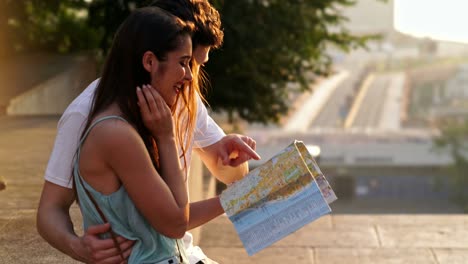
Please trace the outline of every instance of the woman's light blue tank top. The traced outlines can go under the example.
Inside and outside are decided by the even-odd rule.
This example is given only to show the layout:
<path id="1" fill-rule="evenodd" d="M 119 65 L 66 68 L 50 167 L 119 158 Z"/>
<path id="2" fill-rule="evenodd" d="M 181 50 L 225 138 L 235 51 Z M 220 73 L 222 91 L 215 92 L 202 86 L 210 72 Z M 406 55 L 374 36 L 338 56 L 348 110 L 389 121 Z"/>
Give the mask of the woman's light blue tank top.
<path id="1" fill-rule="evenodd" d="M 104 223 L 94 205 L 86 193 L 84 188 L 86 188 L 93 197 L 111 225 L 113 232 L 130 240 L 136 240 L 130 256 L 128 260 L 128 264 L 139 263 L 157 263 L 175 256 L 178 259 L 182 258 L 184 264 L 188 262 L 184 249 L 183 240 L 177 239 L 169 238 L 157 232 L 137 209 L 133 202 L 122 185 L 117 191 L 109 195 L 105 195 L 97 191 L 87 183 L 80 175 L 79 164 L 81 147 L 84 141 L 93 127 L 100 122 L 110 119 L 119 119 L 128 122 L 120 116 L 106 116 L 95 121 L 86 131 L 78 146 L 73 170 L 73 174 L 80 207 L 83 217 L 84 231 L 90 226 Z M 82 180 L 80 182 L 79 176 Z M 172 263 L 171 261 L 166 263 Z"/>

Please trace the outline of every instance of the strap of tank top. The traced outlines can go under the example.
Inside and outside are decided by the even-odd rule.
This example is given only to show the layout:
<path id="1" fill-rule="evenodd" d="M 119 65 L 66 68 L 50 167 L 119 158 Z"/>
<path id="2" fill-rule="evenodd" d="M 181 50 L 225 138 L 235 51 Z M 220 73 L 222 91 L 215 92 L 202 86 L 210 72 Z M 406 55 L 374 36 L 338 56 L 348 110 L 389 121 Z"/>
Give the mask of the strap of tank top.
<path id="1" fill-rule="evenodd" d="M 129 122 L 123 118 L 119 116 L 113 115 L 109 116 L 105 116 L 98 119 L 90 125 L 90 126 L 86 131 L 80 141 L 79 146 L 80 148 L 84 141 L 87 137 L 94 126 L 95 126 L 99 123 L 106 120 L 111 119 L 119 119 L 125 122 Z"/>
<path id="2" fill-rule="evenodd" d="M 105 120 L 112 119 L 119 119 L 124 121 L 127 122 L 125 119 L 119 116 L 107 116 L 100 118 L 97 120 L 88 128 L 80 141 L 77 152 L 77 161 L 74 162 L 79 162 L 81 146 L 93 127 L 99 123 Z M 86 187 L 83 182 L 81 175 L 77 175 L 79 176 L 75 178 L 78 178 L 86 194 L 93 204 L 101 218 L 104 223 L 109 223 L 109 221 L 100 208 L 97 203 L 93 196 Z M 114 245 L 117 249 L 122 260 L 125 260 L 122 249 L 121 249 L 119 244 L 117 240 L 117 234 L 112 230 L 112 226 L 110 226 L 110 230 L 109 232 L 113 241 Z"/>
<path id="3" fill-rule="evenodd" d="M 125 122 L 129 122 L 123 118 L 119 116 L 113 115 L 110 116 L 101 117 L 94 122 L 93 122 L 85 132 L 80 140 L 80 141 L 77 148 L 76 153 L 75 163 L 79 163 L 80 162 L 81 150 L 82 145 L 93 128 L 99 123 L 106 120 L 111 119 L 119 119 Z M 77 166 L 77 164 L 74 165 Z"/>

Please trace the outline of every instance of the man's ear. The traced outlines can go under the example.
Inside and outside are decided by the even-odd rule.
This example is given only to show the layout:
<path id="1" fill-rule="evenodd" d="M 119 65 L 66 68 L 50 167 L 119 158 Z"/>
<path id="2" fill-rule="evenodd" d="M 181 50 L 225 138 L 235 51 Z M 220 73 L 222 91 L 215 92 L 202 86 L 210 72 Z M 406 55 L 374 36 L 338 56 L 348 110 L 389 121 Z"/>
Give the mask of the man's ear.
<path id="1" fill-rule="evenodd" d="M 150 72 L 150 73 L 156 69 L 158 65 L 158 61 L 156 57 L 153 52 L 149 51 L 146 51 L 143 55 L 142 62 L 144 67 L 146 71 Z"/>

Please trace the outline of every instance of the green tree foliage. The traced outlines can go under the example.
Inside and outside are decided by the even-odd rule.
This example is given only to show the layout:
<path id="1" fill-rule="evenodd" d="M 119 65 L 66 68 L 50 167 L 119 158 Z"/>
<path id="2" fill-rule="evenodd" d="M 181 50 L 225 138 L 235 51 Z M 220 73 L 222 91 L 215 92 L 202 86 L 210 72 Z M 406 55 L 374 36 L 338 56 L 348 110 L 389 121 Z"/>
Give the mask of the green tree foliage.
<path id="1" fill-rule="evenodd" d="M 464 120 L 463 122 L 452 122 L 444 124 L 441 128 L 441 135 L 435 139 L 435 144 L 440 150 L 449 150 L 453 159 L 453 164 L 447 168 L 448 176 L 449 174 L 452 188 L 452 194 L 454 201 L 462 207 L 465 213 L 468 213 L 468 138 L 468 120 Z"/>
<path id="2" fill-rule="evenodd" d="M 347 19 L 340 13 L 342 8 L 353 5 L 356 1 L 346 0 L 240 0 L 234 1 L 224 0 L 212 1 L 222 15 L 222 20 L 225 32 L 225 43 L 219 52 L 214 52 L 207 66 L 213 88 L 208 98 L 211 106 L 216 110 L 227 110 L 230 114 L 237 113 L 241 118 L 251 121 L 259 121 L 265 123 L 278 121 L 281 116 L 288 112 L 289 104 L 288 97 L 292 90 L 286 85 L 289 81 L 301 84 L 299 89 L 303 91 L 309 89 L 310 80 L 305 78 L 305 72 L 311 72 L 318 76 L 323 76 L 329 74 L 331 69 L 331 58 L 326 54 L 326 49 L 333 46 L 346 51 L 353 48 L 364 45 L 371 36 L 358 37 L 349 33 L 344 26 Z"/>
<path id="3" fill-rule="evenodd" d="M 99 48 L 105 53 L 110 48 L 114 34 L 120 25 L 130 13 L 133 9 L 145 6 L 149 4 L 152 0 L 95 0 L 90 3 L 88 8 L 89 12 L 89 18 L 88 22 L 91 27 L 100 29 L 102 33 L 99 44 Z"/>
<path id="4" fill-rule="evenodd" d="M 213 89 L 209 89 L 208 100 L 214 110 L 227 111 L 231 117 L 236 114 L 247 121 L 257 121 L 265 123 L 278 121 L 281 115 L 287 113 L 289 106 L 288 97 L 291 92 L 285 84 L 289 82 L 299 82 L 301 91 L 307 90 L 309 81 L 304 76 L 304 72 L 313 72 L 317 77 L 329 74 L 331 67 L 331 59 L 325 52 L 326 48 L 332 45 L 346 51 L 354 47 L 363 46 L 369 36 L 359 37 L 351 35 L 343 26 L 347 19 L 341 15 L 340 9 L 354 4 L 355 0 L 238 0 L 234 1 L 212 0 L 211 3 L 220 11 L 225 32 L 225 42 L 221 50 L 213 52 L 207 67 Z M 89 23 L 94 28 L 100 28 L 103 33 L 100 43 L 100 48 L 105 51 L 109 48 L 113 36 L 119 25 L 132 9 L 146 5 L 152 1 L 139 0 L 93 0 L 89 7 Z"/>
<path id="5" fill-rule="evenodd" d="M 342 8 L 353 5 L 356 0 L 209 0 L 220 11 L 225 32 L 225 43 L 220 50 L 214 51 L 206 68 L 213 88 L 209 90 L 208 100 L 213 109 L 219 111 L 226 110 L 230 117 L 237 115 L 246 120 L 266 123 L 279 121 L 280 116 L 288 113 L 291 90 L 286 84 L 291 83 L 299 83 L 299 92 L 309 89 L 309 84 L 312 80 L 305 78 L 305 72 L 312 73 L 316 76 L 325 76 L 331 72 L 331 59 L 326 52 L 327 48 L 333 46 L 346 51 L 356 47 L 363 46 L 370 36 L 354 36 L 348 32 L 344 26 L 347 20 L 341 13 Z M 91 1 L 79 0 L 0 0 L 6 2 L 9 10 L 8 17 L 3 22 L 7 23 L 10 30 L 15 31 L 16 35 L 11 44 L 16 50 L 26 50 L 34 48 L 65 52 L 96 47 L 100 49 L 106 54 L 116 30 L 132 9 L 149 4 L 150 0 L 95 0 Z M 85 18 L 77 16 L 83 8 L 87 11 Z"/>
<path id="6" fill-rule="evenodd" d="M 8 55 L 24 52 L 46 51 L 63 53 L 94 48 L 99 38 L 98 32 L 87 25 L 87 3 L 83 0 L 23 0 L 19 1 L 13 0 L 0 0 L 1 7 L 3 12 L 0 22 L 1 45 L 3 49 L 3 53 Z"/>

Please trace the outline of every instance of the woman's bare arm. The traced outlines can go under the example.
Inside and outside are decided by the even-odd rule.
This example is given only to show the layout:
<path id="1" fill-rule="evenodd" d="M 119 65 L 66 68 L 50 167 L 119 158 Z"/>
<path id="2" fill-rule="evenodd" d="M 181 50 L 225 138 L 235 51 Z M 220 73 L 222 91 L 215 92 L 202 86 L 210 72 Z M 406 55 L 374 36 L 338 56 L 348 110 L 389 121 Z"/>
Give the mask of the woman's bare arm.
<path id="1" fill-rule="evenodd" d="M 222 207 L 220 202 L 219 197 L 214 197 L 208 199 L 196 202 L 190 204 L 190 216 L 188 228 L 189 230 L 195 228 L 204 224 L 212 220 L 220 215 L 224 213 L 224 209 Z"/>
<path id="2" fill-rule="evenodd" d="M 189 210 L 188 197 L 182 170 L 172 169 L 172 175 L 168 176 L 169 180 L 164 180 L 154 167 L 151 159 L 143 141 L 135 129 L 130 124 L 117 120 L 114 122 L 104 122 L 95 127 L 87 140 L 90 140 L 94 147 L 98 151 L 98 155 L 120 180 L 132 200 L 143 215 L 156 230 L 166 236 L 176 238 L 181 238 L 187 229 L 189 214 Z M 171 155 L 177 162 L 178 158 L 174 140 L 169 138 L 163 143 L 168 145 L 167 149 L 171 149 L 170 145 L 174 145 L 173 150 L 164 152 L 168 159 Z"/>

